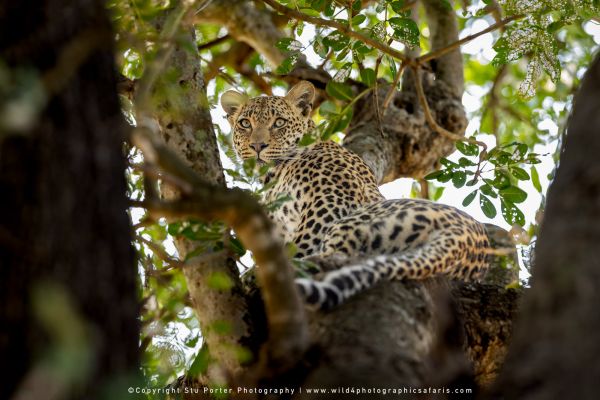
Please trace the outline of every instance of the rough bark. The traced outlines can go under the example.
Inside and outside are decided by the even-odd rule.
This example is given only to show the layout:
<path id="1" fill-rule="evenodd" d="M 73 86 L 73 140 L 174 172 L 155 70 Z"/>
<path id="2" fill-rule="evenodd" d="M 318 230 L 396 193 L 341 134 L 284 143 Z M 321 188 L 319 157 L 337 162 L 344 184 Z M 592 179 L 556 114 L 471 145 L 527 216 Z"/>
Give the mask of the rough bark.
<path id="1" fill-rule="evenodd" d="M 377 94 L 371 93 L 356 103 L 354 116 L 344 140 L 344 146 L 360 156 L 372 170 L 380 184 L 390 182 L 401 177 L 410 177 L 421 178 L 438 167 L 439 158 L 448 155 L 454 151 L 454 141 L 441 136 L 427 124 L 424 113 L 414 92 L 406 91 L 396 92 L 387 108 L 383 110 L 382 104 L 390 88 L 386 85 L 378 88 Z M 460 98 L 453 95 L 451 87 L 441 81 L 433 80 L 428 77 L 423 84 L 432 113 L 438 124 L 451 132 L 463 135 L 467 125 L 466 115 L 462 106 Z"/>
<path id="2" fill-rule="evenodd" d="M 26 126 L 9 125 L 6 119 L 0 123 L 0 323 L 0 351 L 3 361 L 0 397 L 9 398 L 17 390 L 34 398 L 98 398 L 100 388 L 137 373 L 139 329 L 134 257 L 130 242 L 130 229 L 126 212 L 125 162 L 122 151 L 126 128 L 115 91 L 113 35 L 101 1 L 81 1 L 68 4 L 53 0 L 29 2 L 3 2 L 0 13 L 0 56 L 12 78 L 25 71 L 33 72 L 32 79 L 43 86 L 45 97 Z M 0 99 L 0 109 L 7 107 L 12 99 Z M 64 360 L 75 364 L 75 369 L 65 369 Z"/>
<path id="3" fill-rule="evenodd" d="M 224 186 L 225 182 L 214 130 L 209 111 L 204 82 L 198 56 L 175 44 L 162 54 L 164 69 L 160 74 L 173 73 L 177 76 L 178 91 L 177 96 L 161 97 L 161 86 L 173 84 L 159 79 L 153 84 L 155 108 L 144 107 L 145 101 L 136 98 L 137 113 L 142 123 L 150 119 L 156 121 L 160 135 L 164 141 L 186 164 L 209 184 Z M 241 368 L 238 350 L 242 347 L 257 347 L 248 343 L 252 335 L 248 307 L 242 294 L 238 270 L 230 252 L 225 251 L 213 254 L 207 253 L 188 261 L 183 269 L 194 310 L 199 320 L 204 337 L 212 355 L 219 360 L 224 370 L 214 370 L 210 372 L 210 380 L 223 381 L 226 373 L 238 373 Z M 179 236 L 175 241 L 180 259 L 184 260 L 199 244 Z M 224 274 L 232 283 L 231 290 L 219 290 L 209 287 L 210 278 L 215 274 Z M 175 199 L 181 197 L 178 189 L 166 184 L 160 184 L 161 196 L 167 199 Z M 176 9 L 154 21 L 157 32 L 162 32 L 168 17 L 179 11 Z M 230 328 L 227 333 L 218 333 L 211 328 L 216 323 L 226 323 Z M 193 33 L 189 33 L 188 40 L 194 42 Z"/>
<path id="4" fill-rule="evenodd" d="M 532 286 L 523 302 L 506 362 L 494 394 L 504 398 L 533 399 L 566 398 L 591 399 L 597 397 L 597 385 L 600 378 L 600 344 L 597 333 L 600 329 L 600 315 L 596 306 L 600 303 L 600 261 L 597 250 L 600 236 L 600 165 L 597 160 L 600 149 L 600 113 L 600 58 L 597 57 L 583 79 L 581 88 L 575 97 L 573 111 L 569 121 L 562 155 L 556 177 L 549 190 L 545 216 L 537 244 Z"/>

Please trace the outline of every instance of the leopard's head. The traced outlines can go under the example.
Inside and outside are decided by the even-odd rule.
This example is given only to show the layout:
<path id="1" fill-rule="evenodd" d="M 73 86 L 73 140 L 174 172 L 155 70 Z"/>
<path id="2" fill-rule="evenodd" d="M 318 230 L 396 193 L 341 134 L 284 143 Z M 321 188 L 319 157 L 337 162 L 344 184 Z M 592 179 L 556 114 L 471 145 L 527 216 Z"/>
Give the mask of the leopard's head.
<path id="1" fill-rule="evenodd" d="M 246 95 L 230 90 L 223 94 L 221 98 L 221 103 L 232 129 L 234 146 L 237 153 L 242 159 L 255 158 L 261 161 L 273 161 L 283 159 L 290 155 L 297 147 L 298 143 L 304 134 L 315 126 L 311 118 L 311 113 L 315 90 L 311 83 L 303 81 L 293 86 L 284 97 L 276 96 L 263 96 L 249 99 Z"/>

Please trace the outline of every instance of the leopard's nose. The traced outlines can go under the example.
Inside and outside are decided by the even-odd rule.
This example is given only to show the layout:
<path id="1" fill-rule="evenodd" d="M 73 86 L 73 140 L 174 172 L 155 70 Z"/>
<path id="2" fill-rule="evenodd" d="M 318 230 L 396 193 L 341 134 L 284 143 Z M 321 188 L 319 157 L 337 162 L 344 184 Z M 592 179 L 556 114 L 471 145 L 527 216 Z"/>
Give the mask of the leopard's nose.
<path id="1" fill-rule="evenodd" d="M 259 142 L 261 143 L 251 143 L 250 146 L 252 148 L 256 151 L 257 155 L 269 145 L 263 142 Z"/>

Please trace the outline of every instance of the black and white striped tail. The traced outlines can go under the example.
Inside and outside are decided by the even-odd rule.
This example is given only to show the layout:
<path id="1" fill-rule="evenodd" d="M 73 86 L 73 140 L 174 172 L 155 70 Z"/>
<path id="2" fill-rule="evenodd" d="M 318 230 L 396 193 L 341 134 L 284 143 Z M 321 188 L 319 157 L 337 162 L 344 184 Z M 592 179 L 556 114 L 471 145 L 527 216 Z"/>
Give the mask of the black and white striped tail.
<path id="1" fill-rule="evenodd" d="M 394 271 L 401 269 L 400 267 L 403 262 L 403 257 L 398 255 L 382 255 L 367 260 L 363 263 L 344 267 L 338 270 L 328 273 L 323 280 L 319 281 L 303 278 L 296 279 L 296 284 L 305 300 L 309 308 L 324 310 L 330 309 L 341 304 L 351 297 L 360 292 L 373 286 L 379 282 L 385 280 L 389 280 L 394 278 Z"/>

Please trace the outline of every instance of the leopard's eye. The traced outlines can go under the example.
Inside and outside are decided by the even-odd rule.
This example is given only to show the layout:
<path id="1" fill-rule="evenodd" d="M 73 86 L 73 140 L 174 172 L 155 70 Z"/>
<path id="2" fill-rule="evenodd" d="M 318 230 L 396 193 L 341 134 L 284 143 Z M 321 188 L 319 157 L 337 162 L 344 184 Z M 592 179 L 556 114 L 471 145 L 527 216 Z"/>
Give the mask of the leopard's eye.
<path id="1" fill-rule="evenodd" d="M 273 126 L 276 128 L 280 128 L 284 126 L 288 122 L 285 119 L 281 118 L 277 118 L 274 123 Z"/>
<path id="2" fill-rule="evenodd" d="M 249 120 L 244 118 L 244 119 L 239 120 L 238 123 L 242 128 L 246 128 L 246 129 L 251 127 L 251 124 Z"/>

